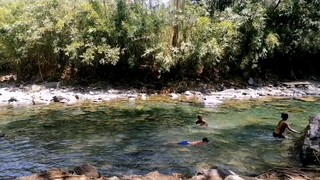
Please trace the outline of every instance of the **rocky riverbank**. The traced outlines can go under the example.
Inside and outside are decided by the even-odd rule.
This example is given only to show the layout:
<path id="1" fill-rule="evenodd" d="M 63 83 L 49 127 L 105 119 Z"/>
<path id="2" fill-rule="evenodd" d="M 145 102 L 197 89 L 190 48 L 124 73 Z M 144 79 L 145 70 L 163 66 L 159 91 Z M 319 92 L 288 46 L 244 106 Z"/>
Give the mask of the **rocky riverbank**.
<path id="1" fill-rule="evenodd" d="M 320 97 L 320 83 L 311 81 L 300 81 L 298 82 L 284 82 L 262 86 L 258 86 L 252 83 L 248 83 L 244 88 L 234 87 L 224 87 L 219 91 L 213 88 L 205 88 L 205 86 L 200 88 L 179 87 L 175 90 L 167 91 L 157 91 L 143 88 L 139 89 L 134 89 L 122 90 L 106 86 L 102 87 L 98 86 L 94 87 L 72 87 L 63 85 L 59 82 L 53 82 L 41 84 L 21 85 L 0 84 L 0 106 L 11 106 L 16 107 L 38 105 L 48 105 L 52 103 L 62 103 L 69 105 L 85 102 L 94 102 L 92 103 L 106 102 L 118 99 L 132 101 L 139 100 L 148 101 L 151 97 L 160 96 L 175 100 L 191 100 L 202 104 L 209 107 L 214 107 L 222 103 L 227 100 L 233 100 L 256 99 L 267 97 L 275 97 L 292 98 L 307 101 L 312 101 L 316 98 Z"/>
<path id="2" fill-rule="evenodd" d="M 28 176 L 20 177 L 15 180 L 60 180 L 64 179 L 73 180 L 183 180 L 181 179 L 190 180 L 320 180 L 320 172 L 316 170 L 307 169 L 307 168 L 302 169 L 296 168 L 276 168 L 269 171 L 265 173 L 255 177 L 242 176 L 235 173 L 228 169 L 218 166 L 213 167 L 209 169 L 203 170 L 197 173 L 191 177 L 186 177 L 181 174 L 177 173 L 170 175 L 165 175 L 158 172 L 151 172 L 145 175 L 131 175 L 120 177 L 112 176 L 114 177 L 106 177 L 102 176 L 96 168 L 90 164 L 84 164 L 69 170 L 56 169 L 52 169 L 45 172 L 35 174 Z"/>

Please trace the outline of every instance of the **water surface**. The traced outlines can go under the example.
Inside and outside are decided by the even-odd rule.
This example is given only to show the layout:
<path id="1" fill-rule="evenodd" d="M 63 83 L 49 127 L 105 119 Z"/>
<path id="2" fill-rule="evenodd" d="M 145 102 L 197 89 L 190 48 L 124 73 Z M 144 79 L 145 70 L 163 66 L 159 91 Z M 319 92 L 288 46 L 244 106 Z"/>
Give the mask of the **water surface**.
<path id="1" fill-rule="evenodd" d="M 234 101 L 217 108 L 207 108 L 186 103 L 146 102 L 112 102 L 97 105 L 85 104 L 81 106 L 67 107 L 60 105 L 45 107 L 15 108 L 8 107 L 0 109 L 0 130 L 8 135 L 0 140 L 0 179 L 10 179 L 54 168 L 72 168 L 85 162 L 89 162 L 96 166 L 103 176 L 119 176 L 133 174 L 143 175 L 152 171 L 158 171 L 165 174 L 180 173 L 187 175 L 194 175 L 198 170 L 216 165 L 222 165 L 244 175 L 256 175 L 262 173 L 275 166 L 299 166 L 299 160 L 294 150 L 294 142 L 300 135 L 287 133 L 288 139 L 283 140 L 277 140 L 272 137 L 272 132 L 279 120 L 281 112 L 288 112 L 290 125 L 295 129 L 301 131 L 308 123 L 308 116 L 319 112 L 320 102 L 305 102 L 288 99 L 270 101 Z M 200 147 L 183 147 L 170 144 L 184 140 L 199 140 L 206 136 L 211 141 L 208 145 Z M 199 114 L 204 116 L 209 124 L 209 128 L 202 128 L 195 125 L 196 118 Z"/>

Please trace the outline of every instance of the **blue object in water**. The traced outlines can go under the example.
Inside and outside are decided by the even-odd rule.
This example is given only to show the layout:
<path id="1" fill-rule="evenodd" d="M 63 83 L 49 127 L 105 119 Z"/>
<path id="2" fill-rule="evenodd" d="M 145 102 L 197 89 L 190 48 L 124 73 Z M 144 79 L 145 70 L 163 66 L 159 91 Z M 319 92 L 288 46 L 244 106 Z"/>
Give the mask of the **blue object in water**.
<path id="1" fill-rule="evenodd" d="M 190 145 L 190 142 L 188 141 L 182 141 L 178 143 L 177 144 L 185 146 Z"/>

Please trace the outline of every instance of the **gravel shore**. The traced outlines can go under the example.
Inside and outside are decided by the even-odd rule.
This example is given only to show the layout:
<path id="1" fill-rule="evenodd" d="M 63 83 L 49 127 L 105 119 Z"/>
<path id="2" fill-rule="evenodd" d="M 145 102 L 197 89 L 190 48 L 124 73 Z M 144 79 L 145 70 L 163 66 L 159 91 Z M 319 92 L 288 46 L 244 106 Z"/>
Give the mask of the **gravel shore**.
<path id="1" fill-rule="evenodd" d="M 167 97 L 173 100 L 178 100 L 182 98 L 187 99 L 192 99 L 208 107 L 214 107 L 222 103 L 227 100 L 236 100 L 255 99 L 267 97 L 278 97 L 299 99 L 307 101 L 311 101 L 315 98 L 320 97 L 320 82 L 304 81 L 297 82 L 283 82 L 276 85 L 257 86 L 253 85 L 249 85 L 244 88 L 223 88 L 223 90 L 219 91 L 211 89 L 207 89 L 200 91 L 190 89 L 189 91 L 187 86 L 184 91 L 176 92 L 168 92 L 152 91 L 137 89 L 120 90 L 120 89 L 96 87 L 77 87 L 63 86 L 58 82 L 53 82 L 42 84 L 36 84 L 21 86 L 18 87 L 6 84 L 1 84 L 0 89 L 0 106 L 7 106 L 20 107 L 38 105 L 48 105 L 52 103 L 63 103 L 67 105 L 71 105 L 87 101 L 94 103 L 106 102 L 118 99 L 132 101 L 139 100 L 148 101 L 149 97 L 160 96 Z"/>

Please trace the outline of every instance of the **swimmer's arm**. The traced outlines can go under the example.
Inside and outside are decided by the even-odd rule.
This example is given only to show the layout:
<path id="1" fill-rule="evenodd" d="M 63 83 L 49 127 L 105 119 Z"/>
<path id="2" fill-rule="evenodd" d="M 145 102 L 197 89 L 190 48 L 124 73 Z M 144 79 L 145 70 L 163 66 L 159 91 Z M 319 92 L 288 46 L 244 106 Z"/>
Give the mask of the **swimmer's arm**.
<path id="1" fill-rule="evenodd" d="M 205 121 L 205 126 L 208 127 L 208 123 L 206 122 Z"/>
<path id="2" fill-rule="evenodd" d="M 288 125 L 287 127 L 289 131 L 300 134 L 302 134 L 302 132 L 299 132 L 293 129 Z"/>
<path id="3" fill-rule="evenodd" d="M 206 120 L 204 118 L 202 122 L 203 124 L 202 125 L 206 127 L 208 127 L 208 124 Z"/>

